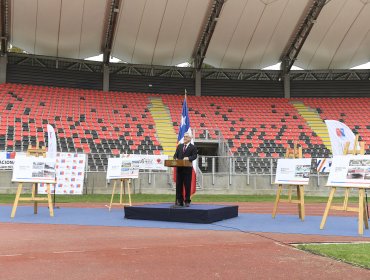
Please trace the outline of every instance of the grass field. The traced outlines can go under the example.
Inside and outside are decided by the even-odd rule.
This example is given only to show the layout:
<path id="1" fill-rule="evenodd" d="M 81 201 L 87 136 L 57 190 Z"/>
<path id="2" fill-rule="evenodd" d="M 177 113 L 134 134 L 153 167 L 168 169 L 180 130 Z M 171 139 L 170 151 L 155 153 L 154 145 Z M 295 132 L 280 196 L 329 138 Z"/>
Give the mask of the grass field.
<path id="1" fill-rule="evenodd" d="M 324 256 L 332 258 L 363 267 L 370 269 L 370 243 L 360 243 L 356 244 L 312 244 L 298 245 L 297 248 L 310 252 Z"/>
<path id="2" fill-rule="evenodd" d="M 196 194 L 192 199 L 193 202 L 264 202 L 272 202 L 276 199 L 274 195 L 210 195 Z M 87 195 L 56 195 L 56 201 L 59 203 L 64 203 L 79 202 L 77 203 L 101 202 L 103 203 L 109 201 L 111 196 L 110 194 L 92 194 Z M 134 202 L 174 202 L 174 194 L 134 194 L 130 196 Z M 327 203 L 327 197 L 317 197 L 305 196 L 305 203 Z M 0 194 L 0 203 L 14 203 L 15 194 Z M 343 202 L 343 198 L 335 198 L 333 202 Z M 350 198 L 350 202 L 357 202 L 357 198 Z M 116 195 L 116 199 L 119 197 Z"/>

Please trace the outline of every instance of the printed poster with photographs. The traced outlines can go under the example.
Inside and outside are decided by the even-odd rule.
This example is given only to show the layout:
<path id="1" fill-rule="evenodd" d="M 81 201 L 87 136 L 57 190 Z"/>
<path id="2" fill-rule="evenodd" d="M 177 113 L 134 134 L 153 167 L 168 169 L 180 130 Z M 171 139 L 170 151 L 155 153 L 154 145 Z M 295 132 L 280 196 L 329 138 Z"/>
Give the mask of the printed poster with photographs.
<path id="1" fill-rule="evenodd" d="M 138 178 L 139 174 L 139 166 L 140 162 L 139 159 L 131 158 L 109 158 L 108 161 L 107 175 L 106 179 L 108 180 L 112 179 L 131 178 Z"/>
<path id="2" fill-rule="evenodd" d="M 12 179 L 13 182 L 21 182 L 44 183 L 55 183 L 56 171 L 56 164 L 55 159 L 52 159 L 40 157 L 34 157 L 16 156 L 15 161 L 13 168 L 13 172 Z"/>
<path id="3" fill-rule="evenodd" d="M 327 186 L 332 186 L 355 187 L 370 187 L 370 155 L 347 155 L 345 156 L 334 156 L 333 161 L 327 182 Z"/>
<path id="4" fill-rule="evenodd" d="M 86 154 L 68 153 L 65 152 L 61 153 L 57 153 L 56 162 L 56 194 L 62 194 L 79 195 L 83 193 L 83 187 L 85 172 L 86 158 Z M 46 194 L 46 184 L 39 184 L 38 189 L 39 194 Z M 51 193 L 54 193 L 54 183 L 51 187 Z"/>
<path id="5" fill-rule="evenodd" d="M 309 179 L 311 166 L 311 158 L 305 158 L 303 159 L 278 159 L 276 173 L 275 184 L 285 184 L 306 185 L 309 183 Z"/>
<path id="6" fill-rule="evenodd" d="M 121 158 L 131 158 L 135 160 L 139 160 L 139 169 L 142 170 L 152 170 L 167 171 L 168 167 L 164 166 L 164 161 L 168 159 L 168 155 L 149 155 L 129 154 L 123 154 L 122 153 Z"/>

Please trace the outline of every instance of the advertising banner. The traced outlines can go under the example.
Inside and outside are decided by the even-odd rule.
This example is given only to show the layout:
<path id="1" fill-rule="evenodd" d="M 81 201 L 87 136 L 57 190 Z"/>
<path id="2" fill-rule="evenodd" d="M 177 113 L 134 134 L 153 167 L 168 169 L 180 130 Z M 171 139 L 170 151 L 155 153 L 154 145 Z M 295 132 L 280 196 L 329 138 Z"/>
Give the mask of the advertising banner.
<path id="1" fill-rule="evenodd" d="M 164 166 L 164 161 L 168 159 L 168 155 L 148 155 L 128 154 L 124 154 L 120 156 L 123 158 L 132 158 L 139 161 L 139 169 L 144 170 L 159 170 L 166 171 L 168 167 Z"/>
<path id="2" fill-rule="evenodd" d="M 86 155 L 84 154 L 62 152 L 56 154 L 56 184 L 51 186 L 51 192 L 54 193 L 54 186 L 56 190 L 56 194 L 65 194 L 78 195 L 83 194 L 83 187 L 85 172 L 86 159 Z M 46 184 L 39 184 L 38 189 L 38 193 L 42 194 L 46 193 Z"/>

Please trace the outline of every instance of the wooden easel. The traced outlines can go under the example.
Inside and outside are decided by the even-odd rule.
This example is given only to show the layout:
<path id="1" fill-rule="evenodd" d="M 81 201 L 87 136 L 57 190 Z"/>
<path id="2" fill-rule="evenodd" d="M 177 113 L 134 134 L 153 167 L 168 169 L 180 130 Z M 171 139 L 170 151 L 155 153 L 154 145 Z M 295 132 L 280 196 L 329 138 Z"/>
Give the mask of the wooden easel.
<path id="1" fill-rule="evenodd" d="M 54 216 L 52 201 L 50 190 L 50 183 L 46 183 L 47 193 L 47 197 L 36 197 L 38 191 L 37 186 L 38 183 L 33 183 L 32 186 L 31 197 L 20 197 L 23 187 L 23 183 L 19 181 L 14 203 L 13 206 L 11 214 L 11 218 L 14 218 L 17 208 L 19 200 L 20 201 L 30 201 L 34 202 L 34 214 L 37 214 L 38 210 L 38 202 L 41 201 L 48 201 L 48 205 L 51 218 L 52 217 Z M 44 157 L 46 157 L 46 148 L 44 147 L 39 148 L 39 146 L 37 142 L 36 147 L 32 147 L 30 144 L 27 151 L 27 156 Z"/>
<path id="2" fill-rule="evenodd" d="M 280 199 L 281 194 L 283 189 L 283 185 L 279 183 L 277 192 L 273 210 L 272 217 L 275 218 L 279 202 L 286 202 L 296 204 L 298 204 L 298 213 L 299 217 L 303 222 L 305 217 L 304 196 L 304 186 L 302 185 L 286 185 L 288 188 L 288 199 Z M 298 147 L 297 143 L 293 141 L 293 148 L 288 147 L 287 149 L 285 158 L 302 158 L 303 156 L 302 151 L 302 147 Z M 295 186 L 297 190 L 297 199 L 292 199 L 292 188 Z"/>
<path id="3" fill-rule="evenodd" d="M 109 206 L 108 207 L 110 212 L 112 205 L 119 205 L 123 206 L 125 205 L 132 206 L 130 193 L 131 193 L 130 189 L 131 179 L 126 178 L 123 178 L 119 179 L 115 179 L 114 181 L 111 198 Z M 120 184 L 120 198 L 119 203 L 113 203 L 113 201 L 115 193 L 116 185 L 119 180 Z M 125 186 L 126 185 L 127 186 L 128 196 L 129 203 L 123 203 L 123 195 L 126 195 Z"/>
<path id="4" fill-rule="evenodd" d="M 367 211 L 366 206 L 365 195 L 365 191 L 366 187 L 358 187 L 358 192 L 359 198 L 358 207 L 349 207 L 348 204 L 349 194 L 351 187 L 336 187 L 332 186 L 322 220 L 320 225 L 320 229 L 324 228 L 328 214 L 330 210 L 337 210 L 341 211 L 354 212 L 358 213 L 358 233 L 363 236 L 364 223 L 367 230 L 369 227 Z M 358 142 L 359 135 L 356 135 L 353 150 L 349 150 L 350 142 L 347 142 L 344 148 L 343 153 L 345 155 L 365 155 L 365 142 Z M 332 206 L 332 201 L 337 188 L 345 188 L 343 206 Z M 360 145 L 360 149 L 356 148 Z"/>

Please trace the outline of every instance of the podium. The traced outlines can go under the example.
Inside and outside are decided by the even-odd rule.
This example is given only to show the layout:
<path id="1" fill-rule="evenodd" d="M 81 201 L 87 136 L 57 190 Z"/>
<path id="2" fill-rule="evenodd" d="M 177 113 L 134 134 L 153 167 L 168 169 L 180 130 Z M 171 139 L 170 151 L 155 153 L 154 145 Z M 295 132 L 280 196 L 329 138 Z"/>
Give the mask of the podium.
<path id="1" fill-rule="evenodd" d="M 165 160 L 164 165 L 167 167 L 192 167 L 192 162 L 191 162 L 188 160 Z"/>

